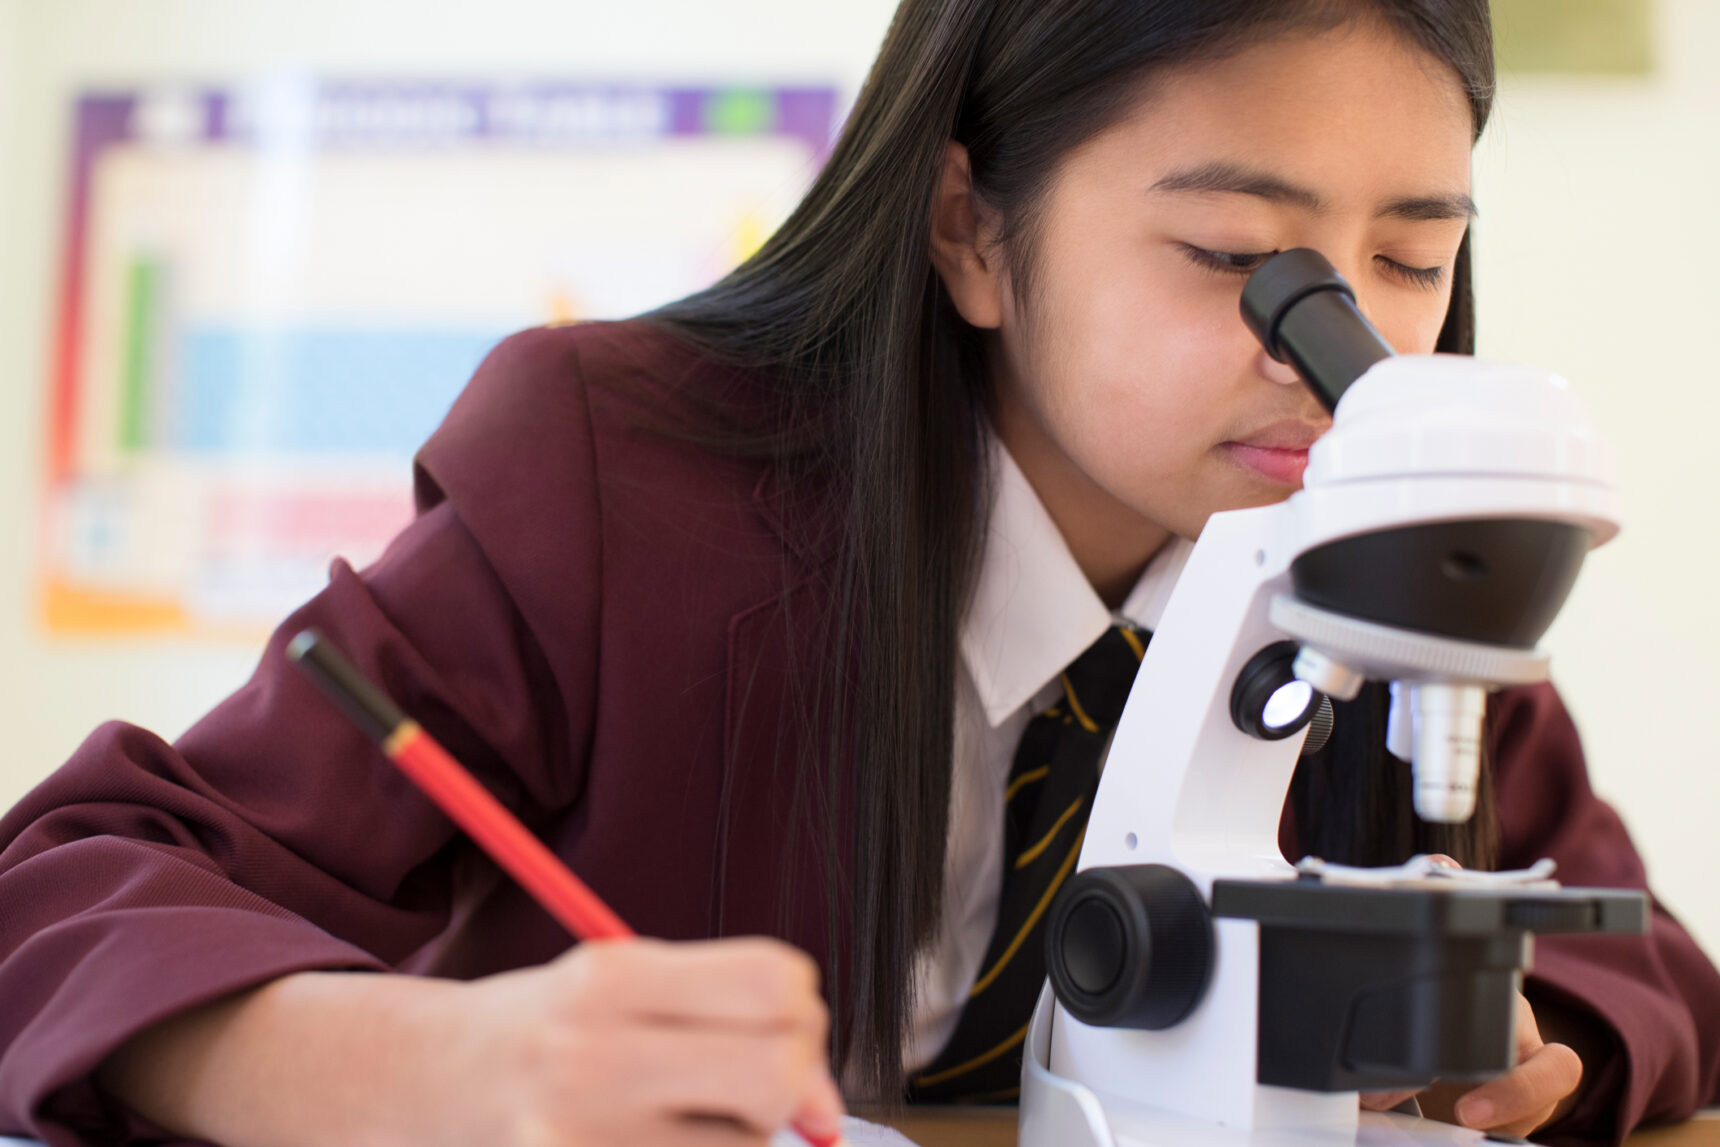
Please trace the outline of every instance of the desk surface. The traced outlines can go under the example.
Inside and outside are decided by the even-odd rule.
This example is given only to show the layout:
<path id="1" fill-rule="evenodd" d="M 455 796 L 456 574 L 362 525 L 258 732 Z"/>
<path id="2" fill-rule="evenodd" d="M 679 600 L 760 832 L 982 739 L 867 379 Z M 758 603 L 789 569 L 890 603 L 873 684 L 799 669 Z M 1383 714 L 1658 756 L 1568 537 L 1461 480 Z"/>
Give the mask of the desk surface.
<path id="1" fill-rule="evenodd" d="M 1016 1114 L 1014 1109 L 967 1109 L 931 1110 L 922 1108 L 886 1121 L 923 1147 L 1015 1147 Z M 1720 1147 L 1720 1110 L 1712 1110 L 1687 1123 L 1673 1127 L 1639 1131 L 1627 1139 L 1627 1147 Z"/>

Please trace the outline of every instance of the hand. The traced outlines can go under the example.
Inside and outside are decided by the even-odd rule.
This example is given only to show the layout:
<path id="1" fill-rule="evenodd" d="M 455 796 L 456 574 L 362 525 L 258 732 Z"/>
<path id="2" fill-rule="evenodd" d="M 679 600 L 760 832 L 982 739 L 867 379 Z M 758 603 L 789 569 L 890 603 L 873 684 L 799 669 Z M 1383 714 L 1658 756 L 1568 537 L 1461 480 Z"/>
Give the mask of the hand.
<path id="1" fill-rule="evenodd" d="M 1575 1101 L 1582 1072 L 1581 1060 L 1571 1048 L 1559 1043 L 1547 1044 L 1542 1041 L 1531 1006 L 1521 994 L 1517 998 L 1516 1066 L 1505 1074 L 1481 1085 L 1437 1083 L 1420 1094 L 1411 1090 L 1364 1092 L 1360 1100 L 1362 1108 L 1378 1111 L 1390 1110 L 1413 1096 L 1418 1097 L 1424 1116 L 1477 1129 L 1524 1136 L 1564 1115 Z"/>
<path id="2" fill-rule="evenodd" d="M 1520 995 L 1517 999 L 1516 1066 L 1502 1075 L 1479 1086 L 1464 1084 L 1437 1084 L 1422 1095 L 1423 1111 L 1429 1116 L 1476 1129 L 1524 1136 L 1564 1115 L 1575 1102 L 1584 1067 L 1576 1052 L 1564 1044 L 1543 1042 L 1530 1002 Z"/>
<path id="3" fill-rule="evenodd" d="M 1533 1009 L 1526 998 L 1517 994 L 1515 1066 L 1503 1075 L 1480 1085 L 1438 1083 L 1418 1095 L 1424 1116 L 1477 1129 L 1523 1136 L 1565 1114 L 1574 1103 L 1583 1071 L 1582 1061 L 1569 1045 L 1543 1042 Z M 1389 1110 L 1417 1093 L 1407 1091 L 1363 1093 L 1360 1104 L 1368 1110 Z M 1456 862 L 1447 856 L 1434 856 L 1435 861 L 1457 868 Z"/>
<path id="4" fill-rule="evenodd" d="M 583 944 L 550 964 L 465 983 L 426 977 L 355 972 L 300 972 L 170 1018 L 132 1038 L 102 1064 L 97 1078 L 109 1093 L 154 1123 L 187 1137 L 245 1147 L 297 1147 L 335 1142 L 400 1147 L 593 1147 L 620 1144 L 764 1144 L 792 1120 L 816 1135 L 836 1133 L 843 1105 L 826 1063 L 827 1016 L 811 960 L 785 944 L 759 939 L 674 944 L 640 939 Z"/>
<path id="5" fill-rule="evenodd" d="M 432 1139 L 448 1143 L 499 1142 L 542 1147 L 582 1147 L 599 1144 L 762 1144 L 793 1119 L 815 1133 L 836 1133 L 843 1107 L 826 1062 L 828 1021 L 812 960 L 785 945 L 764 939 L 685 944 L 631 940 L 582 945 L 552 964 L 472 983 L 440 1095 L 421 1097 L 441 1108 Z M 429 1128 L 417 1128 L 413 1137 L 421 1145 Z"/>

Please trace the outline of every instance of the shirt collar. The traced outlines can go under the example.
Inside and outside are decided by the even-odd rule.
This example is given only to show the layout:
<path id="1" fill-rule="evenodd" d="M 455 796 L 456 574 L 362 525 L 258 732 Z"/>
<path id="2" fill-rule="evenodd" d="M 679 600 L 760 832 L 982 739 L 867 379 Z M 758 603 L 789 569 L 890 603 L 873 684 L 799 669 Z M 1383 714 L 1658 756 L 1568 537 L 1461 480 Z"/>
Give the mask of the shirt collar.
<path id="1" fill-rule="evenodd" d="M 1174 535 L 1150 561 L 1116 615 L 1106 607 L 1083 574 L 1048 512 L 1008 451 L 996 440 L 993 499 L 978 582 L 962 625 L 959 645 L 990 725 L 996 727 L 1037 694 L 1120 618 L 1150 630 L 1156 627 L 1193 544 Z"/>

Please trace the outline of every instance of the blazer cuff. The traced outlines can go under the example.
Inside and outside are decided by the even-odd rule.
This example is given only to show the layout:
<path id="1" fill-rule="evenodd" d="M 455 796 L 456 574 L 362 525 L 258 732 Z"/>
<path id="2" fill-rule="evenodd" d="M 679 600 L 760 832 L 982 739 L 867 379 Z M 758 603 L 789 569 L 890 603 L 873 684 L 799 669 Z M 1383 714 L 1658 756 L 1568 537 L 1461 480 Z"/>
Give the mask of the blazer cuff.
<path id="1" fill-rule="evenodd" d="M 1612 1024 L 1590 1003 L 1550 979 L 1532 975 L 1524 989 L 1532 1005 L 1549 1004 L 1587 1024 L 1595 1038 L 1578 1050 L 1584 1067 L 1575 1104 L 1560 1118 L 1534 1131 L 1535 1140 L 1553 1147 L 1622 1143 L 1618 1116 L 1627 1077 L 1627 1059 L 1621 1039 Z M 1543 1026 L 1543 1039 L 1549 1035 Z"/>
<path id="2" fill-rule="evenodd" d="M 1671 1015 L 1664 995 L 1624 972 L 1585 957 L 1578 945 L 1599 949 L 1617 947 L 1636 938 L 1586 937 L 1561 938 L 1545 937 L 1538 943 L 1529 990 L 1551 996 L 1594 1017 L 1613 1036 L 1615 1052 L 1604 1065 L 1585 1064 L 1584 1096 L 1568 1115 L 1536 1136 L 1552 1144 L 1620 1144 L 1646 1116 L 1664 1077 L 1678 1069 L 1679 1046 L 1694 1039 L 1680 1040 L 1676 1015 Z"/>
<path id="3" fill-rule="evenodd" d="M 39 946 L 40 952 L 13 954 L 12 962 L 24 957 L 42 971 L 57 967 L 61 981 L 51 1000 L 6 1053 L 5 1107 L 29 1114 L 29 1126 L 18 1129 L 55 1147 L 173 1140 L 101 1090 L 93 1078 L 98 1066 L 125 1042 L 156 1023 L 196 1007 L 292 973 L 311 970 L 385 970 L 384 962 L 297 917 L 205 905 L 121 909 L 128 920 L 74 921 L 35 936 L 24 947 Z"/>

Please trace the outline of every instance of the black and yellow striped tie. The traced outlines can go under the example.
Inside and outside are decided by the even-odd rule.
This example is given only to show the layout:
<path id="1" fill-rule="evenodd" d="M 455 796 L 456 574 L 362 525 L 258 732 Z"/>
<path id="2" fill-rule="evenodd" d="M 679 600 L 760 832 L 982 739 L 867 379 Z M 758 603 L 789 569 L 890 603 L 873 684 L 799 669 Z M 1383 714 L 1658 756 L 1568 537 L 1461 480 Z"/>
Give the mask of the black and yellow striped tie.
<path id="1" fill-rule="evenodd" d="M 1101 757 L 1124 706 L 1149 637 L 1146 631 L 1114 625 L 1061 675 L 1063 699 L 1028 723 L 1014 758 L 1005 794 L 1004 879 L 996 928 L 953 1035 L 941 1054 L 909 1082 L 912 1103 L 1011 1102 L 1017 1098 L 1023 1046 L 1030 1014 L 1045 978 L 1044 917 L 1054 894 L 1075 866 L 1098 781 Z"/>

